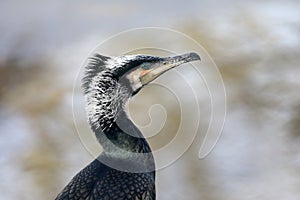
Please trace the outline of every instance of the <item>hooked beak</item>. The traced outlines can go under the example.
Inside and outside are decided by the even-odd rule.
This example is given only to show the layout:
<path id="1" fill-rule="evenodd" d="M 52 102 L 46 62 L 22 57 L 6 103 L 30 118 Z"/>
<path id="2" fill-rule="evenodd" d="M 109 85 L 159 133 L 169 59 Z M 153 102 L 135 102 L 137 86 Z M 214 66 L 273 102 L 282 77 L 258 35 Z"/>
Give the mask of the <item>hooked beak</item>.
<path id="1" fill-rule="evenodd" d="M 140 75 L 140 81 L 142 85 L 145 85 L 149 83 L 167 71 L 182 64 L 194 61 L 201 60 L 200 56 L 198 54 L 191 52 L 193 53 L 189 53 L 177 56 L 169 57 L 163 59 L 163 60 L 153 64 L 150 69 L 146 70 L 143 70 L 141 74 Z"/>

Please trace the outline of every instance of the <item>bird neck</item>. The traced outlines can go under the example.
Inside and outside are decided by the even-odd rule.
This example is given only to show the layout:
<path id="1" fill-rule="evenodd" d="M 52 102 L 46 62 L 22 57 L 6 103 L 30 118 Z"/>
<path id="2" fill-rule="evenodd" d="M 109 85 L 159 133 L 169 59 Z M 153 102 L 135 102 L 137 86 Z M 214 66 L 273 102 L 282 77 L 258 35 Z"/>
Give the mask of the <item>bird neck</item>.
<path id="1" fill-rule="evenodd" d="M 105 152 L 111 155 L 118 157 L 129 156 L 124 154 L 124 151 L 131 153 L 150 153 L 151 151 L 150 147 L 148 143 L 142 134 L 132 121 L 128 118 L 126 113 L 122 110 L 118 112 L 115 120 L 111 121 L 108 119 L 100 119 L 100 121 L 109 121 L 109 128 L 105 129 L 99 128 L 92 128 L 98 140 L 102 146 Z M 105 126 L 101 124 L 100 127 Z"/>
<path id="2" fill-rule="evenodd" d="M 89 122 L 98 140 L 102 145 L 104 152 L 115 157 L 126 157 L 130 156 L 130 153 L 150 153 L 151 151 L 148 143 L 139 130 L 128 117 L 125 111 L 125 105 L 129 100 L 131 95 L 129 90 L 115 79 L 113 77 L 106 74 L 106 76 L 95 76 L 90 84 L 91 84 L 86 94 L 87 107 L 87 111 Z M 124 149 L 128 154 L 124 153 Z"/>

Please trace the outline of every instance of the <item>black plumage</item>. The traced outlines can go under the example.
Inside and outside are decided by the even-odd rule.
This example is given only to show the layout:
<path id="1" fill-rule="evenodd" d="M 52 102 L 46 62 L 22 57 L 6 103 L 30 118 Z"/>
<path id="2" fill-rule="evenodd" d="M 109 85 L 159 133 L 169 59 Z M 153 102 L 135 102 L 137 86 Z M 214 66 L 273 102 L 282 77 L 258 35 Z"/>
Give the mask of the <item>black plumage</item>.
<path id="1" fill-rule="evenodd" d="M 63 199 L 76 200 L 83 199 L 98 200 L 102 199 L 106 200 L 111 199 L 148 199 L 150 200 L 155 199 L 155 184 L 154 175 L 150 173 L 131 173 L 115 170 L 103 164 L 98 160 L 96 159 L 85 168 L 77 174 L 58 196 L 56 199 Z"/>
<path id="2" fill-rule="evenodd" d="M 179 56 L 165 58 L 143 55 L 134 55 L 114 57 L 109 57 L 96 54 L 87 65 L 85 75 L 83 79 L 83 87 L 87 104 L 87 112 L 89 124 L 103 148 L 103 153 L 91 163 L 77 174 L 56 198 L 56 200 L 77 200 L 81 199 L 98 200 L 115 200 L 119 199 L 138 200 L 155 200 L 155 162 L 149 145 L 139 130 L 130 120 L 125 112 L 124 108 L 130 97 L 137 93 L 142 87 L 150 82 L 166 71 L 181 64 L 200 59 L 198 55 L 194 53 L 190 53 Z"/>

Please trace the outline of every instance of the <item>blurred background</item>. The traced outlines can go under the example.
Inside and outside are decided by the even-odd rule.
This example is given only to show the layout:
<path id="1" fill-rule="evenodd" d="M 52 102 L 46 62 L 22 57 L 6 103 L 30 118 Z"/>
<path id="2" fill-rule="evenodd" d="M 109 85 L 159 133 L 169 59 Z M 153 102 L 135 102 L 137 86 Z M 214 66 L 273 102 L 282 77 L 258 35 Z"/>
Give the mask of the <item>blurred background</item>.
<path id="1" fill-rule="evenodd" d="M 199 147 L 204 136 L 200 129 L 194 143 L 182 157 L 170 166 L 157 172 L 157 199 L 192 199 L 215 200 L 277 199 L 298 200 L 300 196 L 300 73 L 300 1 L 228 1 L 193 1 L 183 2 L 175 0 L 143 2 L 135 0 L 128 2 L 119 0 L 115 1 L 70 0 L 34 1 L 1 0 L 0 5 L 0 147 L 1 154 L 0 161 L 0 199 L 53 199 L 77 172 L 93 160 L 93 156 L 85 148 L 75 129 L 72 112 L 73 84 L 79 68 L 96 45 L 112 35 L 128 29 L 147 26 L 157 26 L 175 29 L 188 35 L 198 42 L 206 49 L 217 65 L 224 81 L 227 95 L 227 112 L 226 121 L 221 137 L 212 152 L 202 160 L 198 158 Z M 130 103 L 130 113 L 137 119 L 146 117 L 142 102 L 151 102 L 151 98 L 163 102 L 168 102 L 168 98 L 156 88 L 149 86 Z M 151 138 L 151 146 L 156 149 L 172 138 L 180 121 L 176 102 L 167 108 L 169 116 L 163 131 L 169 134 L 160 134 L 159 139 Z M 199 90 L 201 113 L 200 127 L 207 127 L 207 96 Z M 80 130 L 90 134 L 84 115 L 77 124 Z M 76 84 L 74 95 L 75 101 L 83 102 L 83 96 L 80 89 Z M 166 74 L 162 79 L 171 80 L 173 74 Z M 195 87 L 199 84 L 195 79 Z"/>

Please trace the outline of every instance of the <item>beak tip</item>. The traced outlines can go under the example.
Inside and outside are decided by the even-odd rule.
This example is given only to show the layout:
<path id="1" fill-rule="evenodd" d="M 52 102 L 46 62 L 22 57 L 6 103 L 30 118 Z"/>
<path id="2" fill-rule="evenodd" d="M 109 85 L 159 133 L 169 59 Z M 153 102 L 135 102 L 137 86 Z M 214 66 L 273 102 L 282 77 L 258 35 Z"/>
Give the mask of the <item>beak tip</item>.
<path id="1" fill-rule="evenodd" d="M 201 60 L 200 56 L 196 53 L 195 52 L 191 52 L 189 55 L 190 59 L 193 61 L 200 60 L 201 62 Z"/>

